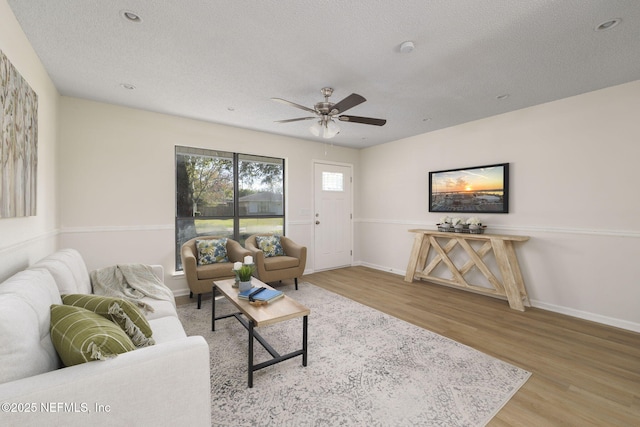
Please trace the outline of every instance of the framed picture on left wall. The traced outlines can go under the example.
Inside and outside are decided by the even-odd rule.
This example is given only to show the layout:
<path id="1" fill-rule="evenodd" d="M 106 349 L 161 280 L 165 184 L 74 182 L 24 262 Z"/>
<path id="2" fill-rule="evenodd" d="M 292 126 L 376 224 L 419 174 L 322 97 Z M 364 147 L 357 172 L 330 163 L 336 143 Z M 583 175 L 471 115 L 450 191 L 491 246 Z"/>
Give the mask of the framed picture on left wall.
<path id="1" fill-rule="evenodd" d="M 0 118 L 0 218 L 32 216 L 36 215 L 36 208 L 38 136 L 38 110 L 37 95 L 6 57 L 0 50 L 0 101 L 1 105 Z"/>

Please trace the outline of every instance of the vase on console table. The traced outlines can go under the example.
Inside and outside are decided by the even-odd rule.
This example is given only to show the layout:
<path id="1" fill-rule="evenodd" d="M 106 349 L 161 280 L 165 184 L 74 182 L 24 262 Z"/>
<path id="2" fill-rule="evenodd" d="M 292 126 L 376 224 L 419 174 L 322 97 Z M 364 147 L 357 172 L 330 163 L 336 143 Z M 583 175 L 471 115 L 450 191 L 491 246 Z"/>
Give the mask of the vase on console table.
<path id="1" fill-rule="evenodd" d="M 483 234 L 486 227 L 481 224 L 471 224 L 467 227 L 469 227 L 469 233 L 474 234 Z"/>
<path id="2" fill-rule="evenodd" d="M 252 288 L 252 284 L 251 280 L 247 281 L 240 281 L 239 284 L 239 292 L 243 292 L 251 289 Z"/>
<path id="3" fill-rule="evenodd" d="M 438 223 L 437 226 L 439 231 L 448 232 L 449 232 L 451 228 L 451 224 L 447 223 Z"/>

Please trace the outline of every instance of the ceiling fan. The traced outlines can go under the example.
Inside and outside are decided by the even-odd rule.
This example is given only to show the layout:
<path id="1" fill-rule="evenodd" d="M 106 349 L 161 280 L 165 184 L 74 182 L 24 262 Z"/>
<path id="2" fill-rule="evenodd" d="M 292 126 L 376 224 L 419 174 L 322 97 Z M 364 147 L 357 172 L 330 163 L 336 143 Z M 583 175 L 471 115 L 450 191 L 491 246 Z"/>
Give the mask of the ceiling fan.
<path id="1" fill-rule="evenodd" d="M 332 138 L 338 134 L 340 130 L 334 119 L 346 122 L 359 123 L 371 125 L 382 126 L 386 123 L 386 119 L 381 119 L 347 115 L 339 115 L 344 112 L 366 101 L 366 99 L 360 95 L 353 93 L 335 104 L 328 101 L 333 92 L 332 88 L 326 87 L 321 89 L 321 93 L 326 99 L 315 104 L 313 108 L 306 107 L 280 98 L 271 98 L 272 100 L 286 104 L 315 114 L 315 116 L 297 118 L 275 121 L 278 123 L 285 123 L 306 120 L 318 120 L 310 128 L 311 133 L 316 136 L 321 136 L 324 138 Z"/>

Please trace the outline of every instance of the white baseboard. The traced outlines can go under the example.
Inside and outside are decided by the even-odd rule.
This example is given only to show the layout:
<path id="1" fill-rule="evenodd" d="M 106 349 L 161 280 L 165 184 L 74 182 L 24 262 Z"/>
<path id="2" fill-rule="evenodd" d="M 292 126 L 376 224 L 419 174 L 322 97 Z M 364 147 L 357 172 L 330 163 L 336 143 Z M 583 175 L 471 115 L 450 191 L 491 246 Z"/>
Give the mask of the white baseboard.
<path id="1" fill-rule="evenodd" d="M 406 270 L 400 270 L 384 266 L 369 263 L 360 261 L 358 262 L 353 263 L 353 266 L 362 266 L 378 270 L 383 271 L 402 276 L 406 276 Z"/>
<path id="2" fill-rule="evenodd" d="M 174 297 L 185 296 L 190 294 L 190 291 L 188 287 L 184 287 L 178 289 L 172 290 Z M 172 279 L 177 280 L 186 280 L 184 274 L 181 270 L 180 272 L 173 272 L 173 274 L 171 274 Z M 305 269 L 303 276 L 306 275 L 311 274 L 314 272 L 313 270 Z"/>
<path id="3" fill-rule="evenodd" d="M 592 313 L 574 309 L 568 307 L 560 306 L 536 300 L 530 300 L 532 306 L 538 308 L 582 319 L 635 332 L 640 332 L 640 324 L 633 322 Z"/>
<path id="4" fill-rule="evenodd" d="M 566 315 L 573 317 L 598 323 L 627 330 L 640 333 L 640 324 L 638 323 L 610 317 L 566 307 L 535 300 L 530 300 L 532 306 L 541 309 Z M 353 264 L 367 267 L 403 276 L 407 275 L 405 271 L 396 270 L 391 268 L 363 262 L 359 262 Z"/>
<path id="5" fill-rule="evenodd" d="M 187 288 L 183 289 L 173 290 L 174 297 L 187 296 L 190 294 L 190 290 Z"/>

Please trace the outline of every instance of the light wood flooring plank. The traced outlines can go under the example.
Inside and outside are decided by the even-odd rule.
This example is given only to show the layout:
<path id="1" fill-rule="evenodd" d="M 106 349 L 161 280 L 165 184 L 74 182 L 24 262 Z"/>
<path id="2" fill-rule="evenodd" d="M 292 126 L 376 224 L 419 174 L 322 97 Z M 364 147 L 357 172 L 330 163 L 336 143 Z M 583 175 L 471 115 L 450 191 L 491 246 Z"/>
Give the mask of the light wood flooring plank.
<path id="1" fill-rule="evenodd" d="M 557 425 L 584 426 L 640 426 L 640 334 L 531 307 L 524 312 L 510 309 L 506 301 L 425 282 L 406 283 L 401 276 L 363 267 L 351 267 L 306 275 L 303 280 L 447 337 L 532 372 L 532 376 L 491 422 L 489 426 L 553 426 Z"/>

